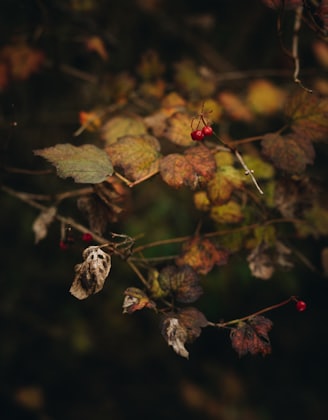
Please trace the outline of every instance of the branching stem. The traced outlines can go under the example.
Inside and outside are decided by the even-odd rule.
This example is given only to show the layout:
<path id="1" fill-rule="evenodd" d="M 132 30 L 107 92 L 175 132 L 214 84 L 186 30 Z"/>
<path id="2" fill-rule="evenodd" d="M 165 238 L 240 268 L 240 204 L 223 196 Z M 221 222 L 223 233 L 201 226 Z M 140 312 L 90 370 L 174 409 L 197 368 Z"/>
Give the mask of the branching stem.
<path id="1" fill-rule="evenodd" d="M 281 307 L 293 301 L 293 302 L 297 302 L 298 298 L 295 296 L 290 296 L 289 298 L 279 303 L 270 306 L 243 317 L 225 322 L 214 323 L 210 322 L 207 324 L 210 326 L 221 328 L 225 328 L 238 323 L 249 320 L 250 319 L 262 314 L 273 310 Z"/>

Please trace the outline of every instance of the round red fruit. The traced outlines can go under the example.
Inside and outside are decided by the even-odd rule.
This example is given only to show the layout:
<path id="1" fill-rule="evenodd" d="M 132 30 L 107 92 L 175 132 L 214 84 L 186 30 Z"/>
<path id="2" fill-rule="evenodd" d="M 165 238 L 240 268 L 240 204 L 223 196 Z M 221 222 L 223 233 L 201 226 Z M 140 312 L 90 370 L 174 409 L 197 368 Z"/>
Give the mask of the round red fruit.
<path id="1" fill-rule="evenodd" d="M 64 241 L 62 239 L 59 243 L 59 245 L 60 249 L 64 251 L 68 249 L 69 245 Z"/>
<path id="2" fill-rule="evenodd" d="M 93 236 L 89 233 L 84 233 L 82 236 L 82 240 L 85 242 L 91 242 L 93 240 Z"/>
<path id="3" fill-rule="evenodd" d="M 202 141 L 204 138 L 204 134 L 202 130 L 196 130 L 192 132 L 191 133 L 191 138 L 196 141 Z"/>
<path id="4" fill-rule="evenodd" d="M 296 303 L 296 307 L 297 311 L 302 312 L 306 310 L 307 306 L 306 302 L 302 301 L 297 301 Z"/>
<path id="5" fill-rule="evenodd" d="M 202 134 L 203 132 L 204 136 L 211 136 L 213 134 L 213 130 L 211 126 L 204 126 L 202 129 Z"/>

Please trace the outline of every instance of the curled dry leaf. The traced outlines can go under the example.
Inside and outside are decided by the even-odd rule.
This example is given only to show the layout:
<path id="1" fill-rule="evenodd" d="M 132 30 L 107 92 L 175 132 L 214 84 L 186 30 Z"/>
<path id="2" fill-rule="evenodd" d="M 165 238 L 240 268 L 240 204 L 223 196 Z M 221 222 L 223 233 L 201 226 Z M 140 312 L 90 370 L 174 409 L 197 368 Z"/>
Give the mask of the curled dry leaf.
<path id="1" fill-rule="evenodd" d="M 99 148 L 91 144 L 87 144 L 80 146 L 75 146 L 71 144 L 57 144 L 55 146 L 43 149 L 35 150 L 34 154 L 42 157 L 52 163 L 56 167 L 58 175 L 63 178 L 72 177 L 76 183 L 89 183 L 93 184 L 102 182 L 109 176 L 113 174 L 113 166 L 107 154 Z"/>
<path id="2" fill-rule="evenodd" d="M 189 353 L 185 347 L 185 344 L 187 340 L 187 332 L 185 328 L 181 326 L 178 318 L 173 317 L 169 317 L 164 320 L 162 327 L 162 334 L 167 342 L 169 346 L 172 346 L 174 351 L 179 355 L 185 358 L 189 359 Z"/>
<path id="3" fill-rule="evenodd" d="M 32 228 L 35 234 L 35 243 L 39 243 L 38 242 L 46 237 L 48 232 L 48 228 L 50 224 L 54 221 L 56 213 L 57 213 L 57 209 L 54 205 L 41 212 L 34 222 Z"/>
<path id="4" fill-rule="evenodd" d="M 110 255 L 106 253 L 98 246 L 90 246 L 84 250 L 82 255 L 84 260 L 82 263 L 75 266 L 75 270 L 76 274 L 74 280 L 70 289 L 70 293 L 78 299 L 82 300 L 88 297 L 89 295 L 94 294 L 102 290 L 104 283 L 110 271 L 111 265 L 111 259 Z"/>
<path id="5" fill-rule="evenodd" d="M 157 172 L 159 167 L 160 149 L 160 144 L 155 137 L 148 135 L 139 135 L 137 136 L 129 135 L 119 138 L 114 144 L 108 145 L 105 149 L 114 165 L 116 167 L 122 168 L 124 172 L 124 176 L 133 181 L 139 180 Z"/>
<path id="6" fill-rule="evenodd" d="M 247 258 L 248 264 L 249 262 L 249 267 L 253 276 L 261 279 L 266 280 L 270 279 L 275 270 L 273 261 L 270 255 L 266 252 L 267 248 L 264 244 L 260 244 L 254 248 Z"/>
<path id="7" fill-rule="evenodd" d="M 124 292 L 123 313 L 131 314 L 132 313 L 143 308 L 156 309 L 156 306 L 154 302 L 150 300 L 148 296 L 140 289 L 133 287 L 128 287 Z"/>
<path id="8" fill-rule="evenodd" d="M 183 309 L 177 313 L 170 313 L 166 315 L 162 323 L 162 334 L 169 346 L 172 346 L 175 352 L 179 355 L 186 358 L 189 358 L 189 353 L 185 347 L 185 343 L 190 343 L 200 336 L 201 332 L 201 329 L 207 326 L 208 322 L 202 312 L 193 307 L 189 307 Z"/>
<path id="9" fill-rule="evenodd" d="M 248 352 L 253 355 L 258 354 L 267 355 L 271 353 L 271 346 L 268 334 L 273 325 L 271 320 L 263 316 L 256 316 L 246 321 L 240 322 L 237 327 L 233 328 L 230 333 L 230 338 L 234 349 L 240 357 L 248 353 Z"/>
<path id="10" fill-rule="evenodd" d="M 187 264 L 193 268 L 196 272 L 200 274 L 205 275 L 212 270 L 214 265 L 222 265 L 226 264 L 228 259 L 228 252 L 222 249 L 218 249 L 209 239 L 203 238 L 197 236 L 184 244 L 183 246 L 182 253 L 175 261 L 178 266 L 182 266 Z"/>
<path id="11" fill-rule="evenodd" d="M 184 152 L 184 154 L 177 154 L 179 153 L 170 154 L 162 158 L 160 162 L 159 169 L 163 180 L 172 187 L 179 188 L 183 186 L 187 186 L 194 190 L 203 181 L 209 181 L 213 176 L 215 172 L 216 166 L 215 160 L 210 150 L 205 145 L 200 145 L 191 147 Z"/>

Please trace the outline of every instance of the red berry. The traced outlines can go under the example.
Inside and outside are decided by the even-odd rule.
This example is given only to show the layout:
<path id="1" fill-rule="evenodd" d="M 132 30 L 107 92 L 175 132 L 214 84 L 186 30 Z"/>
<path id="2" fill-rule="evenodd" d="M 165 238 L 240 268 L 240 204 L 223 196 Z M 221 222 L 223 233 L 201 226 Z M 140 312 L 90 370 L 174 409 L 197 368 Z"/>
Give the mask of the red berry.
<path id="1" fill-rule="evenodd" d="M 213 134 L 213 130 L 211 126 L 207 126 L 207 125 L 202 128 L 202 132 L 204 135 L 205 136 L 211 136 Z"/>
<path id="2" fill-rule="evenodd" d="M 93 240 L 93 236 L 89 233 L 84 233 L 82 236 L 82 240 L 85 242 L 91 242 Z"/>
<path id="3" fill-rule="evenodd" d="M 191 136 L 193 140 L 198 141 L 202 141 L 204 137 L 204 134 L 202 130 L 196 130 L 192 132 L 191 131 Z"/>
<path id="4" fill-rule="evenodd" d="M 64 251 L 68 249 L 69 245 L 64 241 L 62 239 L 59 243 L 59 245 L 60 249 Z"/>
<path id="5" fill-rule="evenodd" d="M 296 303 L 296 307 L 297 311 L 302 312 L 306 310 L 307 306 L 306 302 L 302 301 L 297 301 Z"/>

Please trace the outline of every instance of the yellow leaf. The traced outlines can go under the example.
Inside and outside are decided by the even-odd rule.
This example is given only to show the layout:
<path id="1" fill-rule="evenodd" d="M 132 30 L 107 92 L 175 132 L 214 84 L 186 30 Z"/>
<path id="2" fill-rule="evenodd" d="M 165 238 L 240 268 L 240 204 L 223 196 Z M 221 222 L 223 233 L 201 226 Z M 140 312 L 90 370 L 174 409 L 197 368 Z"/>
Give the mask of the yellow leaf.
<path id="1" fill-rule="evenodd" d="M 215 222 L 220 223 L 238 223 L 244 218 L 241 207 L 237 202 L 232 200 L 227 203 L 219 206 L 212 207 L 210 212 L 210 216 Z"/>

